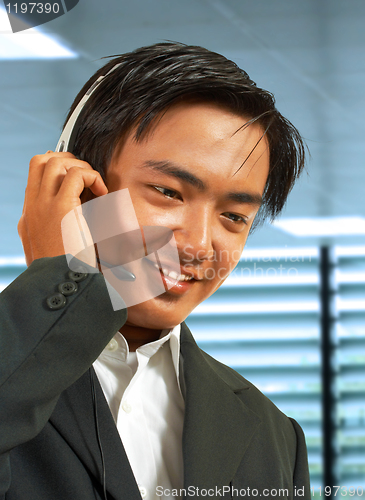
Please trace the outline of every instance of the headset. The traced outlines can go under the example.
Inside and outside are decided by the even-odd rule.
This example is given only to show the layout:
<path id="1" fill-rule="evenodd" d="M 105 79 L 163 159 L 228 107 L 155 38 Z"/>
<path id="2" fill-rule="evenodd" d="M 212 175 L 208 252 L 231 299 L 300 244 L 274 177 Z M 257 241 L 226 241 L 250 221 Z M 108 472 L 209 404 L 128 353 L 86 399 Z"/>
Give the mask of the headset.
<path id="1" fill-rule="evenodd" d="M 119 67 L 123 63 L 119 63 L 114 65 L 110 71 L 104 75 L 100 76 L 92 85 L 82 98 L 74 110 L 67 122 L 64 128 L 56 147 L 55 152 L 65 152 L 67 151 L 72 152 L 75 141 L 79 127 L 79 123 L 77 123 L 81 113 L 85 105 L 90 97 L 103 80 L 105 78 Z"/>
<path id="2" fill-rule="evenodd" d="M 92 85 L 80 101 L 72 113 L 65 126 L 56 147 L 55 152 L 72 152 L 77 134 L 80 126 L 80 116 L 83 109 L 89 98 L 104 79 L 116 69 L 122 63 L 118 63 L 107 73 L 99 77 Z M 106 483 L 106 473 L 105 460 L 100 435 L 98 419 L 98 410 L 96 396 L 96 392 L 94 380 L 95 374 L 90 367 L 89 373 L 94 412 L 95 425 L 98 444 L 100 452 L 102 467 L 102 484 L 104 500 L 107 500 Z M 128 281 L 135 281 L 136 278 L 134 274 L 128 271 L 122 266 L 113 267 L 109 263 L 102 261 L 98 257 L 97 261 L 102 265 L 111 269 L 113 273 L 118 279 Z"/>
<path id="3" fill-rule="evenodd" d="M 72 152 L 80 125 L 80 116 L 85 105 L 93 93 L 104 79 L 119 67 L 123 63 L 118 63 L 112 67 L 112 69 L 104 75 L 102 75 L 95 81 L 82 98 L 72 113 L 65 126 L 56 147 L 55 152 Z M 98 263 L 111 270 L 111 271 L 119 280 L 126 281 L 135 281 L 135 275 L 127 270 L 122 266 L 113 266 L 110 264 L 97 258 Z"/>

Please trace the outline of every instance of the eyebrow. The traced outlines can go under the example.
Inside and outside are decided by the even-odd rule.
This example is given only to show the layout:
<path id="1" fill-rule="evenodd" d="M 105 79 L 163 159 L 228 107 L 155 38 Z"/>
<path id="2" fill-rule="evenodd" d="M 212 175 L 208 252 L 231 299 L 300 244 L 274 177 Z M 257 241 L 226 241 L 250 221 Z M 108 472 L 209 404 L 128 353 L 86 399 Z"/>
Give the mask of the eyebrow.
<path id="1" fill-rule="evenodd" d="M 161 161 L 149 160 L 142 164 L 142 168 L 148 168 L 160 172 L 164 174 L 181 180 L 191 185 L 200 191 L 203 192 L 207 190 L 207 186 L 205 182 L 193 174 L 189 172 L 180 166 L 170 161 Z M 232 201 L 236 203 L 261 206 L 263 202 L 263 198 L 260 194 L 244 192 L 229 192 L 224 195 L 224 198 L 228 201 Z"/>
<path id="2" fill-rule="evenodd" d="M 179 166 L 169 161 L 155 161 L 151 160 L 144 163 L 142 167 L 152 168 L 152 169 L 163 173 L 172 177 L 177 178 L 191 185 L 196 188 L 200 191 L 205 191 L 207 188 L 206 184 L 200 179 L 193 174 L 185 170 Z"/>

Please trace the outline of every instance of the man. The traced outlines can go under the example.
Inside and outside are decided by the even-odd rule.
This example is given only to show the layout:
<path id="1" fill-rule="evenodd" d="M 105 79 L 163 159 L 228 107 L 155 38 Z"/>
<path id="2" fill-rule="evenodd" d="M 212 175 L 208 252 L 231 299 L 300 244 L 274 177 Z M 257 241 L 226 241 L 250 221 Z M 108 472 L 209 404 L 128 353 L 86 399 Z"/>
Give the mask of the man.
<path id="1" fill-rule="evenodd" d="M 272 95 L 256 86 L 232 61 L 201 48 L 166 42 L 115 58 L 93 76 L 76 98 L 69 115 L 99 76 L 108 74 L 86 103 L 72 153 L 50 151 L 31 160 L 23 214 L 18 226 L 29 269 L 1 294 L 1 336 L 0 495 L 7 500 L 165 498 L 261 496 L 288 498 L 310 498 L 306 452 L 303 434 L 297 423 L 287 418 L 248 381 L 199 350 L 183 321 L 193 309 L 219 287 L 237 263 L 252 225 L 265 217 L 273 218 L 280 212 L 304 162 L 303 144 L 296 129 L 276 110 Z M 60 225 L 65 216 L 83 202 L 128 188 L 140 227 L 166 227 L 172 231 L 181 262 L 178 274 L 169 261 L 155 265 L 148 257 L 140 262 L 135 275 L 137 282 L 146 276 L 163 279 L 167 291 L 149 300 L 114 311 L 102 275 L 86 265 L 78 272 L 68 271 Z"/>

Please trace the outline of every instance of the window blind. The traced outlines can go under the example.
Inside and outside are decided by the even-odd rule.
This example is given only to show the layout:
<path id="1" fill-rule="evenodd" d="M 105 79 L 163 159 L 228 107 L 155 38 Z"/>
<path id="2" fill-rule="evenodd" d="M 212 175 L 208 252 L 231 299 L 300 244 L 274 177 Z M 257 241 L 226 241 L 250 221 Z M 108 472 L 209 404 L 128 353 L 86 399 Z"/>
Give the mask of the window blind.
<path id="1" fill-rule="evenodd" d="M 334 363 L 336 376 L 336 380 L 334 385 L 336 405 L 336 438 L 337 450 L 336 473 L 340 485 L 356 489 L 356 495 L 352 498 L 365 498 L 365 250 L 365 246 L 350 247 L 338 246 L 333 249 L 334 264 L 333 275 L 334 292 L 333 301 L 334 322 L 333 327 L 333 338 L 335 349 Z"/>

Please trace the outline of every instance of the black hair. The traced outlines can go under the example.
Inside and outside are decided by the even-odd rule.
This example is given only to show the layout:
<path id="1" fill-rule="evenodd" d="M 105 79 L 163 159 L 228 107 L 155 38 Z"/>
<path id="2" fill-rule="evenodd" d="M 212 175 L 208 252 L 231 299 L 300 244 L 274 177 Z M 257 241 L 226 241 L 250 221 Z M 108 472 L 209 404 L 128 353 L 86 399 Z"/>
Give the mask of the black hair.
<path id="1" fill-rule="evenodd" d="M 263 196 L 263 204 L 255 221 L 255 225 L 267 218 L 272 220 L 282 211 L 289 193 L 304 167 L 305 147 L 297 129 L 276 110 L 274 96 L 269 92 L 260 88 L 249 78 L 248 74 L 231 61 L 221 55 L 198 46 L 193 46 L 172 42 L 166 42 L 140 48 L 124 55 L 111 56 L 111 60 L 91 77 L 78 94 L 69 112 L 68 119 L 80 100 L 99 76 L 104 75 L 117 64 L 121 63 L 100 85 L 91 96 L 82 113 L 82 121 L 76 137 L 73 154 L 86 161 L 105 178 L 105 172 L 117 144 L 132 128 L 137 126 L 135 136 L 136 141 L 142 140 L 152 122 L 172 105 L 177 102 L 190 99 L 222 105 L 231 111 L 259 124 L 262 128 L 268 141 L 270 154 L 270 169 Z"/>

